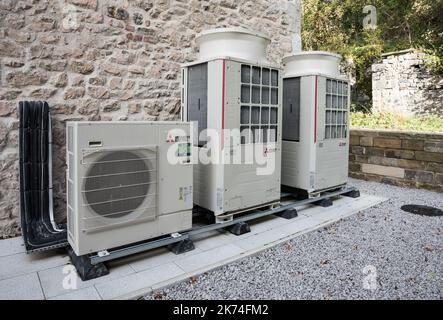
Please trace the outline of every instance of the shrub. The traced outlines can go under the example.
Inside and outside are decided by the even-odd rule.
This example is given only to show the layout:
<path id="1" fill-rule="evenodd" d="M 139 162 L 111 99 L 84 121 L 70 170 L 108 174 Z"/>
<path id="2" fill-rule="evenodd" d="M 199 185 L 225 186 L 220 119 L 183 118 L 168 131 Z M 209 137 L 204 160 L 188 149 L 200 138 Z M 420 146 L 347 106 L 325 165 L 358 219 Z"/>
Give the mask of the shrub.
<path id="1" fill-rule="evenodd" d="M 383 129 L 405 130 L 416 131 L 443 132 L 443 119 L 435 116 L 419 117 L 409 117 L 396 113 L 385 112 L 379 113 L 375 112 L 373 113 L 351 112 L 351 128 L 360 128 Z"/>

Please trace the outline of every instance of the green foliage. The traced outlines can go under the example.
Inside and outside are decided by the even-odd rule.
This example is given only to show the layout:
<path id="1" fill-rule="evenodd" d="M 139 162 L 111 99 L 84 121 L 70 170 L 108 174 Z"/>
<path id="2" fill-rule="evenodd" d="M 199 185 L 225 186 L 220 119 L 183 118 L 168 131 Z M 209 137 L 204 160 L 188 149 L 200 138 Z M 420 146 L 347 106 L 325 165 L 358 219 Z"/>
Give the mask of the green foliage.
<path id="1" fill-rule="evenodd" d="M 389 129 L 421 131 L 438 132 L 443 132 L 443 119 L 435 116 L 425 117 L 420 118 L 414 117 L 406 117 L 396 113 L 382 112 L 384 113 L 374 113 L 352 112 L 350 117 L 351 119 L 351 128 Z"/>
<path id="2" fill-rule="evenodd" d="M 429 54 L 425 60 L 425 64 L 431 71 L 432 72 L 437 75 L 443 76 L 443 59 L 436 55 L 431 52 L 428 52 L 428 54 Z"/>
<path id="3" fill-rule="evenodd" d="M 303 0 L 302 39 L 305 50 L 321 50 L 337 52 L 353 62 L 356 75 L 356 84 L 354 90 L 355 94 L 371 97 L 372 93 L 370 67 L 372 63 L 381 58 L 381 53 L 412 48 L 423 50 L 431 55 L 427 65 L 437 73 L 443 74 L 443 0 Z M 364 29 L 363 20 L 367 14 L 363 13 L 363 8 L 367 5 L 374 5 L 377 10 L 377 29 Z"/>

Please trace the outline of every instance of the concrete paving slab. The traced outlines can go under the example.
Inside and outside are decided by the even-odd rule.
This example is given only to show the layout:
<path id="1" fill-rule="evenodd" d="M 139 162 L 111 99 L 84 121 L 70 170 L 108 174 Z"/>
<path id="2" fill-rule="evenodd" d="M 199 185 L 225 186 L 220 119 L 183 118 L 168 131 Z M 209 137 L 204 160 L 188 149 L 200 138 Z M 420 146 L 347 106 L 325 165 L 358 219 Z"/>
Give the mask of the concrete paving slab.
<path id="1" fill-rule="evenodd" d="M 93 285 L 92 287 L 85 288 L 76 290 L 65 294 L 50 298 L 47 300 L 101 300 L 101 298 L 96 289 Z"/>
<path id="2" fill-rule="evenodd" d="M 0 280 L 11 278 L 18 276 L 43 270 L 67 264 L 69 262 L 69 258 L 64 250 L 38 253 L 30 254 L 22 253 L 1 257 L 0 258 Z"/>
<path id="3" fill-rule="evenodd" d="M 104 299 L 123 299 L 128 298 L 128 295 L 136 295 L 145 291 L 149 291 L 151 286 L 182 275 L 185 272 L 174 263 L 167 263 L 160 266 L 127 276 L 95 285 L 96 288 L 100 295 Z"/>
<path id="4" fill-rule="evenodd" d="M 196 247 L 202 251 L 205 251 L 213 249 L 224 245 L 229 243 L 233 241 L 233 239 L 227 235 L 223 233 L 221 233 L 217 231 L 199 235 L 197 236 L 199 237 L 192 237 L 192 241 L 193 240 Z"/>
<path id="5" fill-rule="evenodd" d="M 63 267 L 70 262 L 64 251 L 29 255 L 24 254 L 17 238 L 7 244 L 0 241 L 0 249 L 5 248 L 0 257 L 0 293 L 11 299 L 27 298 L 32 299 L 120 299 L 133 298 L 190 277 L 239 259 L 256 253 L 302 234 L 325 226 L 383 201 L 380 197 L 363 195 L 359 199 L 342 198 L 335 201 L 333 207 L 325 208 L 314 206 L 305 206 L 299 209 L 299 216 L 292 220 L 271 216 L 251 222 L 251 232 L 241 236 L 235 236 L 225 231 L 221 232 L 217 231 L 200 235 L 193 239 L 197 249 L 181 255 L 175 255 L 163 248 L 117 260 L 108 263 L 111 272 L 108 276 L 82 283 L 77 276 L 73 277 L 78 281 L 78 289 L 70 292 L 63 288 Z"/>
<path id="6" fill-rule="evenodd" d="M 279 230 L 287 236 L 295 235 L 303 232 L 310 229 L 311 228 L 317 228 L 317 226 L 313 226 L 312 221 L 313 220 L 307 217 L 301 217 L 299 216 L 292 221 L 286 225 L 280 227 Z"/>
<path id="7" fill-rule="evenodd" d="M 203 251 L 199 248 L 195 248 L 194 250 L 187 252 L 183 254 L 177 255 L 164 248 L 160 248 L 138 255 L 132 259 L 128 260 L 131 266 L 136 272 L 140 272 L 146 270 L 154 268 L 158 266 L 173 262 L 180 259 L 193 256 Z"/>
<path id="8" fill-rule="evenodd" d="M 201 270 L 202 268 L 206 268 L 210 269 L 214 265 L 228 259 L 239 255 L 243 253 L 243 250 L 239 247 L 233 244 L 228 244 L 223 246 L 202 252 L 198 254 L 191 257 L 186 258 L 175 261 L 176 264 L 186 272 L 195 272 Z"/>
<path id="9" fill-rule="evenodd" d="M 330 221 L 337 221 L 341 219 L 345 218 L 357 212 L 368 208 L 374 205 L 374 203 L 378 203 L 381 198 L 376 196 L 371 196 L 367 195 L 369 196 L 362 197 L 355 201 L 357 199 L 342 198 L 335 201 L 333 206 L 327 208 L 317 207 L 321 209 L 317 212 L 312 211 L 311 216 L 313 220 L 313 226 L 317 223 L 324 223 Z"/>
<path id="10" fill-rule="evenodd" d="M 282 225 L 287 224 L 288 220 L 274 215 L 270 215 L 249 223 L 250 225 L 252 234 L 255 234 L 263 232 L 277 227 Z"/>
<path id="11" fill-rule="evenodd" d="M 80 290 L 85 288 L 92 287 L 96 284 L 102 283 L 114 279 L 123 277 L 135 273 L 134 269 L 128 264 L 112 267 L 114 266 L 109 265 L 109 275 L 95 279 L 84 281 L 79 277 L 73 265 L 69 264 L 57 267 L 41 271 L 38 273 L 40 278 L 41 284 L 46 298 L 50 298 L 74 292 L 76 289 Z"/>
<path id="12" fill-rule="evenodd" d="M 271 244 L 277 241 L 287 237 L 287 234 L 283 232 L 278 228 L 268 230 L 254 235 L 250 237 L 237 240 L 232 243 L 243 249 L 244 253 L 250 250 L 256 250 L 265 245 Z"/>
<path id="13" fill-rule="evenodd" d="M 41 300 L 45 298 L 42 291 L 37 273 L 32 273 L 16 277 L 0 281 L 0 300 Z"/>
<path id="14" fill-rule="evenodd" d="M 0 257 L 2 257 L 20 253 L 25 253 L 26 250 L 23 241 L 24 240 L 20 237 L 16 237 L 14 238 L 1 240 L 0 243 Z"/>

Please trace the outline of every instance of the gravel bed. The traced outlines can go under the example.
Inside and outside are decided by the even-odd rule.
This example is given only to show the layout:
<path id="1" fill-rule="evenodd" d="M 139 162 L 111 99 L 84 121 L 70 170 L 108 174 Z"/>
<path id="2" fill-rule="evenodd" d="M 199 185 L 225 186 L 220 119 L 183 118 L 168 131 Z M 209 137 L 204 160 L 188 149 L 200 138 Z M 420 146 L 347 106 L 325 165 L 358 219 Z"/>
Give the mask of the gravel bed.
<path id="1" fill-rule="evenodd" d="M 399 208 L 405 204 L 421 204 L 443 208 L 443 194 L 423 190 L 402 188 L 378 183 L 352 180 L 350 185 L 355 185 L 364 193 L 389 197 L 389 200 L 322 229 L 306 234 L 252 256 L 147 295 L 144 299 L 443 299 L 443 292 L 443 217 L 434 217 L 420 216 L 404 212 Z"/>

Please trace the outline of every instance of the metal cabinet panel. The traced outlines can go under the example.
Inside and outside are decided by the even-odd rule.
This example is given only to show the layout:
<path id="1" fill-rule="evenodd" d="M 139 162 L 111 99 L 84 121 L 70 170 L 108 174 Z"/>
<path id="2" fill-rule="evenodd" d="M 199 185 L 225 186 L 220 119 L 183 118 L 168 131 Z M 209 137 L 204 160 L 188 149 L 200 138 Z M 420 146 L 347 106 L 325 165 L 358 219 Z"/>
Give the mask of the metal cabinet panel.
<path id="1" fill-rule="evenodd" d="M 294 141 L 300 141 L 300 76 L 295 78 L 284 79 L 283 84 L 283 136 L 283 140 Z"/>
<path id="2" fill-rule="evenodd" d="M 206 135 L 201 135 L 202 131 L 207 129 L 207 116 L 208 94 L 208 67 L 207 63 L 204 63 L 188 67 L 188 79 L 187 83 L 188 87 L 187 92 L 187 117 L 188 121 L 198 121 L 199 146 L 203 146 L 206 142 Z"/>

